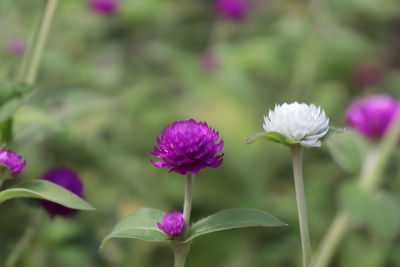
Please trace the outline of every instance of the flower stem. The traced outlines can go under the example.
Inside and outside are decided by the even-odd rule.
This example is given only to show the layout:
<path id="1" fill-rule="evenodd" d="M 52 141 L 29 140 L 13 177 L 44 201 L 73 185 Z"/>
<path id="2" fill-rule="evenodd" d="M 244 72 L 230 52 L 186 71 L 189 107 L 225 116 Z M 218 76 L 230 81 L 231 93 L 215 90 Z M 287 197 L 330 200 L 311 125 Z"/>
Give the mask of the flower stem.
<path id="1" fill-rule="evenodd" d="M 44 46 L 46 42 L 48 33 L 49 31 L 56 6 L 57 6 L 58 0 L 48 0 L 45 9 L 39 28 L 36 34 L 35 33 L 34 41 L 32 45 L 32 56 L 31 56 L 27 66 L 27 71 L 26 75 L 22 80 L 27 83 L 31 85 L 35 81 L 40 60 L 42 55 Z"/>
<path id="2" fill-rule="evenodd" d="M 190 173 L 186 175 L 185 186 L 184 205 L 183 211 L 183 215 L 185 223 L 184 230 L 184 235 L 185 239 L 187 237 L 190 225 L 190 221 L 192 202 L 192 198 L 193 184 L 195 176 L 194 174 Z"/>
<path id="3" fill-rule="evenodd" d="M 358 184 L 361 189 L 372 193 L 378 186 L 384 170 L 390 158 L 390 156 L 397 147 L 398 140 L 400 139 L 400 114 L 398 114 L 389 131 L 382 140 L 378 147 L 373 147 L 363 164 L 363 169 L 358 181 Z M 340 242 L 344 237 L 348 230 L 351 222 L 351 216 L 344 210 L 342 210 L 337 213 L 323 240 L 313 259 L 311 267 L 327 267 L 329 264 Z"/>
<path id="4" fill-rule="evenodd" d="M 8 256 L 5 263 L 5 267 L 14 267 L 21 253 L 28 247 L 31 240 L 39 223 L 39 219 L 38 216 L 34 216 L 31 221 L 26 228 L 9 255 Z"/>
<path id="5" fill-rule="evenodd" d="M 186 262 L 186 259 L 190 249 L 191 243 L 189 242 L 187 243 L 177 243 L 173 244 L 174 258 L 174 267 L 184 267 Z"/>
<path id="6" fill-rule="evenodd" d="M 291 146 L 292 156 L 293 170 L 295 186 L 297 205 L 299 221 L 300 230 L 302 247 L 303 263 L 303 267 L 308 267 L 310 259 L 310 242 L 308 225 L 307 212 L 304 190 L 304 186 L 302 170 L 302 148 L 300 145 L 296 145 L 292 147 Z"/>

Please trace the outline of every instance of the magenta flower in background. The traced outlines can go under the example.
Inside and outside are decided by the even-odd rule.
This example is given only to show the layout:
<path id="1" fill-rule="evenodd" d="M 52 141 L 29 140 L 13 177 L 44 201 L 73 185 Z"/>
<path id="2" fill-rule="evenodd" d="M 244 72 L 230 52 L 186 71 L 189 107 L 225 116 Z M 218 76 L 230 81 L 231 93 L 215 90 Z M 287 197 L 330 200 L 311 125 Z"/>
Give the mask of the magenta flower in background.
<path id="1" fill-rule="evenodd" d="M 354 74 L 354 81 L 357 86 L 364 89 L 365 88 L 373 87 L 378 85 L 383 79 L 384 73 L 383 74 L 383 70 L 380 66 L 371 64 L 369 65 L 362 65 L 357 68 Z"/>
<path id="2" fill-rule="evenodd" d="M 380 95 L 376 96 L 372 96 L 354 101 L 352 105 L 348 108 L 346 118 L 346 124 L 359 132 L 369 139 L 375 141 L 380 140 L 384 135 L 400 109 L 400 102 L 389 96 L 385 95 Z"/>
<path id="3" fill-rule="evenodd" d="M 84 190 L 82 182 L 76 173 L 66 168 L 54 168 L 56 169 L 51 169 L 44 174 L 42 178 L 44 180 L 54 183 L 79 196 L 79 197 L 83 197 L 83 192 Z M 74 209 L 68 208 L 56 203 L 50 201 L 44 200 L 40 200 L 41 204 L 47 212 L 52 219 L 56 216 L 70 217 L 74 215 L 79 211 Z"/>
<path id="4" fill-rule="evenodd" d="M 171 213 L 166 213 L 162 219 L 162 223 L 158 222 L 157 225 L 158 228 L 170 236 L 174 237 L 178 236 L 182 233 L 185 223 L 182 212 L 178 211 L 175 211 Z"/>
<path id="5" fill-rule="evenodd" d="M 248 11 L 248 4 L 246 0 L 218 0 L 215 2 L 216 10 L 221 16 L 231 19 L 236 20 L 242 20 L 246 18 Z"/>
<path id="6" fill-rule="evenodd" d="M 161 138 L 157 138 L 158 147 L 155 147 L 151 154 L 163 160 L 159 161 L 151 161 L 157 168 L 170 168 L 170 172 L 176 172 L 182 174 L 186 174 L 189 172 L 196 174 L 202 169 L 207 167 L 214 168 L 220 166 L 223 161 L 223 154 L 218 155 L 216 154 L 222 151 L 224 144 L 223 140 L 219 140 L 219 133 L 208 126 L 206 122 L 197 122 L 192 119 L 188 120 L 175 122 L 164 128 Z"/>
<path id="7" fill-rule="evenodd" d="M 90 0 L 89 2 L 89 6 L 92 11 L 99 13 L 103 15 L 113 15 L 117 10 L 119 6 L 119 0 Z"/>
<path id="8" fill-rule="evenodd" d="M 0 164 L 7 166 L 11 173 L 15 174 L 20 172 L 24 170 L 26 166 L 26 161 L 20 156 L 13 151 L 5 149 L 1 149 L 3 150 L 0 150 Z"/>
<path id="9" fill-rule="evenodd" d="M 8 40 L 7 45 L 8 50 L 13 54 L 18 55 L 23 55 L 26 49 L 26 44 L 24 40 L 16 38 L 15 38 L 13 39 Z"/>

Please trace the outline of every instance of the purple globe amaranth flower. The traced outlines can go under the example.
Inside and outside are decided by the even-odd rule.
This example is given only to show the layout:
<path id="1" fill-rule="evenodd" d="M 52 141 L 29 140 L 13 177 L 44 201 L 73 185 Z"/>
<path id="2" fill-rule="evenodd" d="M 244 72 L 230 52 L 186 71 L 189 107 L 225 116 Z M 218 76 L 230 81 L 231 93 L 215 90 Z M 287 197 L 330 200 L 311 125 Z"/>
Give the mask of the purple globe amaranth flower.
<path id="1" fill-rule="evenodd" d="M 8 40 L 7 45 L 8 51 L 15 55 L 20 55 L 24 54 L 24 53 L 26 49 L 26 44 L 24 40 L 16 38 L 15 38 Z"/>
<path id="2" fill-rule="evenodd" d="M 64 188 L 80 197 L 83 197 L 83 193 L 84 189 L 82 182 L 76 173 L 66 168 L 55 168 L 48 171 L 43 175 L 42 179 L 53 183 Z M 57 216 L 69 217 L 74 215 L 79 211 L 74 209 L 68 208 L 56 203 L 50 201 L 44 200 L 40 200 L 41 204 L 45 209 L 49 215 L 52 219 Z"/>
<path id="3" fill-rule="evenodd" d="M 175 211 L 171 213 L 166 213 L 162 219 L 162 223 L 158 222 L 157 225 L 158 228 L 170 236 L 175 237 L 179 236 L 183 231 L 183 230 L 185 223 L 182 212 L 178 211 Z"/>
<path id="4" fill-rule="evenodd" d="M 1 149 L 0 152 L 0 164 L 7 166 L 11 173 L 15 174 L 20 172 L 24 170 L 26 166 L 26 161 L 20 156 L 13 151 L 5 149 Z"/>
<path id="5" fill-rule="evenodd" d="M 112 15 L 116 12 L 119 6 L 119 0 L 90 0 L 89 2 L 89 6 L 92 11 L 99 13 L 103 15 L 108 15 L 106 16 Z"/>
<path id="6" fill-rule="evenodd" d="M 216 10 L 221 16 L 238 21 L 246 18 L 248 11 L 248 4 L 246 0 L 217 0 L 215 4 L 216 8 Z"/>
<path id="7" fill-rule="evenodd" d="M 359 132 L 369 139 L 375 141 L 380 140 L 384 135 L 393 121 L 396 115 L 400 110 L 400 102 L 389 96 L 385 95 L 379 95 L 375 96 L 372 96 L 354 101 L 352 105 L 348 108 L 346 118 L 346 124 Z"/>
<path id="8" fill-rule="evenodd" d="M 197 174 L 201 169 L 209 167 L 214 168 L 220 166 L 223 161 L 223 154 L 217 155 L 216 154 L 222 151 L 224 144 L 223 140 L 219 140 L 219 133 L 215 130 L 209 127 L 206 122 L 197 122 L 191 118 L 190 120 L 174 122 L 163 130 L 161 138 L 157 138 L 158 147 L 155 147 L 151 154 L 163 160 L 159 161 L 151 161 L 157 168 L 171 168 L 169 172 L 176 172 L 182 174 L 192 173 Z"/>

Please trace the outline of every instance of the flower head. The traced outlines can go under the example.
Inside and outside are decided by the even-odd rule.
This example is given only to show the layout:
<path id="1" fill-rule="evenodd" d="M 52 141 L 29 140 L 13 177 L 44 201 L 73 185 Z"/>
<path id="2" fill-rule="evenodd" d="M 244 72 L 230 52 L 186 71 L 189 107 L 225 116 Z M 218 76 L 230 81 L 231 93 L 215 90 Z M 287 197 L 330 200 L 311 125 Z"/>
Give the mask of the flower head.
<path id="1" fill-rule="evenodd" d="M 216 4 L 216 9 L 219 14 L 224 17 L 234 20 L 240 20 L 244 19 L 247 15 L 248 11 L 248 5 L 246 0 L 217 0 L 215 6 Z"/>
<path id="2" fill-rule="evenodd" d="M 21 55 L 25 52 L 26 48 L 26 44 L 24 40 L 15 38 L 13 39 L 8 40 L 7 45 L 8 50 L 13 54 L 17 55 Z"/>
<path id="3" fill-rule="evenodd" d="M 179 211 L 175 211 L 171 213 L 166 213 L 162 219 L 162 223 L 158 222 L 157 225 L 158 228 L 167 234 L 173 237 L 179 236 L 182 233 L 185 223 L 183 216 L 183 214 Z"/>
<path id="4" fill-rule="evenodd" d="M 384 135 L 394 119 L 396 114 L 400 109 L 400 102 L 387 95 L 379 95 L 377 96 L 372 96 L 354 101 L 352 105 L 348 108 L 346 118 L 346 124 L 360 133 L 369 139 L 375 141 L 380 140 Z"/>
<path id="5" fill-rule="evenodd" d="M 320 139 L 328 133 L 329 127 L 329 120 L 323 110 L 313 104 L 309 105 L 304 103 L 299 103 L 295 102 L 290 104 L 285 103 L 281 105 L 276 105 L 274 110 L 270 110 L 268 114 L 264 118 L 264 122 L 263 127 L 266 132 L 276 132 L 283 135 L 290 140 L 300 144 L 305 147 L 319 147 L 321 143 Z"/>
<path id="6" fill-rule="evenodd" d="M 158 147 L 155 147 L 151 154 L 163 160 L 159 161 L 151 161 L 157 168 L 171 168 L 169 172 L 177 172 L 181 174 L 185 174 L 189 172 L 196 174 L 202 169 L 207 167 L 214 168 L 220 166 L 223 161 L 223 154 L 217 155 L 216 154 L 222 151 L 224 144 L 223 140 L 219 140 L 219 133 L 208 126 L 206 122 L 197 122 L 191 118 L 190 120 L 174 122 L 163 130 L 161 138 L 157 138 Z"/>
<path id="7" fill-rule="evenodd" d="M 117 0 L 90 0 L 89 2 L 89 6 L 92 11 L 99 13 L 103 15 L 113 15 L 117 10 L 119 6 L 119 1 Z"/>
<path id="8" fill-rule="evenodd" d="M 44 180 L 54 183 L 79 196 L 79 197 L 83 197 L 83 192 L 84 190 L 82 182 L 76 173 L 68 169 L 64 168 L 54 168 L 56 169 L 51 169 L 44 174 L 42 178 Z M 56 203 L 49 201 L 45 200 L 41 200 L 41 203 L 52 219 L 53 218 L 58 215 L 60 216 L 67 217 L 75 215 L 78 211 L 74 209 L 68 208 Z"/>
<path id="9" fill-rule="evenodd" d="M 1 149 L 3 150 L 0 150 L 0 164 L 7 166 L 11 173 L 15 174 L 20 172 L 24 169 L 26 165 L 26 161 L 20 156 L 13 151 L 5 149 Z"/>

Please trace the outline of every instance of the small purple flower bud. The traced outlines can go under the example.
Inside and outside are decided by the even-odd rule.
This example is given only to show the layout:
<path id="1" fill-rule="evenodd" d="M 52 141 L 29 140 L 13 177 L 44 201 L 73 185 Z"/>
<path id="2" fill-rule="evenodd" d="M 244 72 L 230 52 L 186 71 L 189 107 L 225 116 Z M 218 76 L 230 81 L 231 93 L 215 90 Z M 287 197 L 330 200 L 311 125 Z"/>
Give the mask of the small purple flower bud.
<path id="1" fill-rule="evenodd" d="M 23 55 L 26 49 L 26 44 L 24 40 L 15 38 L 13 39 L 8 40 L 7 45 L 8 50 L 13 54 L 18 55 Z"/>
<path id="2" fill-rule="evenodd" d="M 182 212 L 178 211 L 175 211 L 171 213 L 166 213 L 162 219 L 162 223 L 158 222 L 157 225 L 158 228 L 170 236 L 175 237 L 179 236 L 182 233 L 185 223 Z"/>
<path id="3" fill-rule="evenodd" d="M 354 77 L 354 81 L 357 86 L 363 89 L 364 89 L 378 85 L 383 79 L 384 74 L 382 69 L 380 66 L 376 65 L 363 65 L 359 67 L 355 70 Z"/>
<path id="4" fill-rule="evenodd" d="M 83 192 L 84 190 L 82 182 L 76 173 L 66 168 L 55 168 L 48 171 L 43 175 L 42 179 L 53 183 L 58 185 L 75 194 L 80 197 L 83 197 Z M 65 217 L 69 217 L 74 215 L 79 211 L 74 209 L 68 208 L 56 203 L 50 201 L 44 200 L 40 200 L 41 204 L 48 213 L 52 220 L 57 215 Z"/>
<path id="5" fill-rule="evenodd" d="M 207 167 L 214 168 L 220 166 L 223 161 L 223 154 L 217 155 L 216 154 L 222 151 L 224 144 L 223 140 L 219 140 L 219 133 L 208 126 L 206 122 L 197 122 L 192 119 L 188 120 L 175 122 L 164 128 L 161 138 L 157 138 L 158 147 L 155 147 L 151 154 L 163 160 L 160 161 L 151 161 L 157 168 L 170 168 L 170 172 L 176 172 L 184 175 L 189 172 L 196 174 L 202 169 Z"/>
<path id="6" fill-rule="evenodd" d="M 119 0 L 90 0 L 89 2 L 89 6 L 91 10 L 100 14 L 108 16 L 112 15 L 116 12 L 119 7 Z"/>
<path id="7" fill-rule="evenodd" d="M 26 165 L 26 161 L 20 156 L 13 151 L 5 149 L 1 149 L 3 150 L 0 150 L 0 164 L 7 166 L 11 173 L 15 174 L 20 172 L 24 169 Z"/>
<path id="8" fill-rule="evenodd" d="M 248 4 L 246 0 L 217 0 L 215 4 L 217 12 L 222 16 L 227 18 L 230 19 L 239 21 L 245 19 L 247 15 L 248 11 Z"/>
<path id="9" fill-rule="evenodd" d="M 384 135 L 389 128 L 400 108 L 400 102 L 387 95 L 380 95 L 376 96 L 372 96 L 354 101 L 352 105 L 348 108 L 346 118 L 346 124 L 350 127 L 356 130 L 372 141 L 379 141 Z"/>

